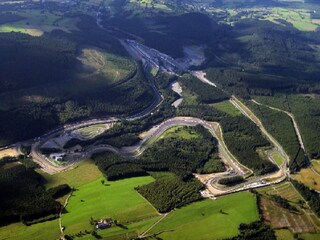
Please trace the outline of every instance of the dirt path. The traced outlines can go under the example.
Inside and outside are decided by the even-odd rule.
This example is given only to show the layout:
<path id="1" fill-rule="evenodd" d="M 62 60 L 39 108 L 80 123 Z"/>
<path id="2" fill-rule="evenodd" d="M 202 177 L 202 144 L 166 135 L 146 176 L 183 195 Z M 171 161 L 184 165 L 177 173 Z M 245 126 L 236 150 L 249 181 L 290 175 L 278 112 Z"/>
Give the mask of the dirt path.
<path id="1" fill-rule="evenodd" d="M 70 193 L 66 199 L 64 204 L 60 211 L 59 216 L 59 227 L 61 234 L 61 239 L 64 239 L 64 227 L 62 225 L 62 213 L 64 209 L 65 209 L 69 202 L 70 197 L 72 196 L 73 191 L 72 189 Z"/>
<path id="2" fill-rule="evenodd" d="M 145 238 L 147 233 L 151 230 L 157 225 L 168 215 L 169 215 L 170 212 L 168 213 L 163 214 L 161 218 L 148 228 L 148 229 L 138 236 L 138 238 Z"/>

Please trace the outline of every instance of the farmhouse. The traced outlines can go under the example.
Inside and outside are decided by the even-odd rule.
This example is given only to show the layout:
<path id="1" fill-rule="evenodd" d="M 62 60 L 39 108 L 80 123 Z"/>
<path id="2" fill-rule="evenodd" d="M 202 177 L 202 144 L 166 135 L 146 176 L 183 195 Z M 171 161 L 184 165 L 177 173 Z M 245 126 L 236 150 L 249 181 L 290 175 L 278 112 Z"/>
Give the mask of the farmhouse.
<path id="1" fill-rule="evenodd" d="M 110 217 L 109 219 L 101 219 L 101 220 L 97 222 L 96 227 L 96 229 L 106 229 L 111 227 L 113 223 L 113 221 Z"/>

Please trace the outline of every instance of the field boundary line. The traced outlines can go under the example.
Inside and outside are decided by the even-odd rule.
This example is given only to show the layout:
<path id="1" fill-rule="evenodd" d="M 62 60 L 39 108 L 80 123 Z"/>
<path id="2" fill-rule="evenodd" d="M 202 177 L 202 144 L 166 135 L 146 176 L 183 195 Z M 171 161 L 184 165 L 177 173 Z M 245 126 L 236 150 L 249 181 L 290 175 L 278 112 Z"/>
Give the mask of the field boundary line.
<path id="1" fill-rule="evenodd" d="M 170 212 L 168 213 L 166 213 L 162 215 L 162 217 L 153 224 L 146 230 L 141 234 L 137 237 L 139 238 L 144 238 L 147 233 L 151 230 L 157 225 L 165 218 L 167 217 L 165 216 L 168 216 Z"/>

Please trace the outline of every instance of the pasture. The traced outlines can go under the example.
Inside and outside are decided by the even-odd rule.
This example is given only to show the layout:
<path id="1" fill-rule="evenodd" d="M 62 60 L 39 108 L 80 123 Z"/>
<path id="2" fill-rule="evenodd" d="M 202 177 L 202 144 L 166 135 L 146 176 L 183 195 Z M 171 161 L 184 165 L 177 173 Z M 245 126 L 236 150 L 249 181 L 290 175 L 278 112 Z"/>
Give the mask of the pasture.
<path id="1" fill-rule="evenodd" d="M 234 236 L 238 234 L 238 227 L 240 223 L 249 223 L 259 219 L 256 203 L 256 199 L 254 195 L 248 192 L 243 192 L 221 197 L 216 200 L 206 200 L 193 203 L 183 208 L 174 210 L 149 232 L 145 236 L 155 236 L 165 240 L 168 239 L 172 240 L 179 239 L 191 240 L 196 239 L 200 240 L 207 239 L 222 239 Z"/>
<path id="2" fill-rule="evenodd" d="M 306 169 L 301 169 L 300 172 L 299 172 L 293 176 L 294 179 L 302 183 L 311 189 L 313 189 L 319 191 L 320 191 L 320 175 L 316 173 L 310 168 L 304 168 Z"/>
<path id="3" fill-rule="evenodd" d="M 311 162 L 311 163 L 315 171 L 320 174 L 320 161 L 318 160 L 314 160 L 312 161 Z"/>
<path id="4" fill-rule="evenodd" d="M 90 231 L 94 229 L 90 222 L 90 218 L 98 220 L 102 218 L 106 218 L 110 217 L 124 225 L 158 216 L 157 212 L 150 203 L 149 203 L 136 192 L 134 188 L 140 185 L 145 185 L 155 180 L 151 177 L 141 177 L 133 178 L 111 182 L 108 182 L 103 176 L 78 188 L 73 194 L 66 209 L 68 212 L 62 215 L 62 223 L 66 228 L 65 233 L 71 235 L 77 234 L 86 230 Z"/>
<path id="5" fill-rule="evenodd" d="M 212 106 L 217 109 L 228 114 L 229 115 L 233 117 L 238 116 L 242 115 L 241 114 L 241 112 L 236 108 L 228 101 L 223 101 L 221 102 L 212 104 L 211 106 Z"/>
<path id="6" fill-rule="evenodd" d="M 166 138 L 174 138 L 191 139 L 196 139 L 201 137 L 201 135 L 191 127 L 179 126 L 174 126 L 176 127 L 172 127 L 167 130 L 161 135 L 159 139 Z"/>
<path id="7" fill-rule="evenodd" d="M 82 53 L 79 59 L 80 59 L 83 65 L 90 69 L 94 71 L 94 73 L 100 75 L 105 78 L 106 82 L 111 85 L 130 78 L 134 73 L 136 69 L 136 65 L 131 59 L 124 57 L 114 55 L 110 53 L 103 52 L 102 50 L 98 49 L 88 48 L 82 49 Z"/>
<path id="8" fill-rule="evenodd" d="M 52 30 L 59 29 L 67 32 L 79 30 L 76 25 L 80 19 L 74 18 L 64 17 L 63 13 L 57 12 L 49 12 L 37 10 L 33 9 L 34 10 L 26 9 L 27 10 L 22 10 L 16 13 L 17 14 L 25 18 L 25 19 L 16 22 L 0 25 L 0 32 L 19 32 L 28 34 L 32 36 L 41 36 L 45 32 L 51 32 Z"/>
<path id="9" fill-rule="evenodd" d="M 308 207 L 303 200 L 301 196 L 293 186 L 290 182 L 285 182 L 275 186 L 270 186 L 258 189 L 257 191 L 261 194 L 261 198 L 259 204 L 260 210 L 261 208 L 263 218 L 265 222 L 271 225 L 271 227 L 278 229 L 286 228 L 290 230 L 291 232 L 296 233 L 315 232 L 318 227 L 320 227 L 320 223 L 317 219 L 313 213 Z M 289 211 L 289 210 L 282 207 L 268 197 L 271 195 L 277 195 L 287 200 L 289 204 L 297 208 L 298 212 Z"/>
<path id="10" fill-rule="evenodd" d="M 39 223 L 29 226 L 27 226 L 21 223 L 16 223 L 8 225 L 9 226 L 0 227 L 0 240 L 8 240 L 6 239 L 15 240 L 24 240 L 29 239 L 36 240 L 53 239 L 51 240 L 58 239 L 60 235 L 59 224 L 57 219 L 55 220 L 49 221 L 41 223 Z"/>
<path id="11" fill-rule="evenodd" d="M 95 164 L 90 160 L 85 160 L 76 165 L 73 169 L 65 171 L 52 175 L 45 173 L 44 173 L 39 170 L 38 171 L 44 178 L 46 182 L 46 184 L 45 184 L 47 188 L 51 188 L 62 184 L 68 184 L 69 186 L 77 188 L 83 185 L 91 182 L 96 180 L 97 179 L 102 177 L 102 174 Z"/>

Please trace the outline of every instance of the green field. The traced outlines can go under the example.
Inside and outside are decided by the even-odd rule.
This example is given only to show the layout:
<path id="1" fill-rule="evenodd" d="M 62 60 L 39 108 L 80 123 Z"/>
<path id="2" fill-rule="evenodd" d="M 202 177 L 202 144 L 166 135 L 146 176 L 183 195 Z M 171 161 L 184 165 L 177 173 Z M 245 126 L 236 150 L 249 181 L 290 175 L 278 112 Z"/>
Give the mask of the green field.
<path id="1" fill-rule="evenodd" d="M 191 139 L 195 139 L 201 137 L 201 135 L 193 129 L 191 128 L 193 127 L 178 126 L 174 126 L 176 127 L 172 127 L 167 130 L 161 135 L 159 139 L 166 138 L 174 138 Z"/>
<path id="2" fill-rule="evenodd" d="M 237 109 L 228 101 L 222 101 L 224 102 L 220 102 L 218 103 L 212 104 L 213 107 L 221 111 L 226 113 L 231 116 L 240 116 L 241 114 L 241 112 Z"/>
<path id="3" fill-rule="evenodd" d="M 21 223 L 17 223 L 6 226 L 0 228 L 0 240 L 9 240 L 7 239 L 14 240 L 32 240 L 46 240 L 44 239 L 52 240 L 56 239 L 60 236 L 59 225 L 58 220 L 52 220 L 54 221 L 49 221 L 32 225 L 28 227 Z"/>
<path id="4" fill-rule="evenodd" d="M 68 32 L 78 30 L 77 25 L 79 19 L 75 17 L 76 18 L 63 17 L 63 13 L 55 12 L 47 12 L 38 10 L 34 10 L 26 9 L 28 10 L 19 11 L 17 14 L 25 18 L 24 20 L 19 21 L 2 25 L 0 25 L 0 32 L 18 32 L 25 33 L 29 34 L 33 36 L 39 36 L 46 32 L 51 32 L 52 30 L 59 29 Z"/>
<path id="5" fill-rule="evenodd" d="M 156 234 L 161 239 L 176 240 L 185 239 L 196 240 L 209 239 L 222 239 L 234 236 L 238 234 L 238 227 L 240 223 L 249 223 L 259 219 L 256 204 L 256 200 L 254 195 L 248 192 L 243 192 L 221 197 L 216 200 L 206 200 L 194 203 L 185 207 L 173 211 L 153 229 L 148 235 Z M 223 213 L 220 212 L 221 209 Z"/>
<path id="6" fill-rule="evenodd" d="M 94 163 L 90 160 L 86 160 L 79 163 L 74 169 L 66 171 L 56 174 L 52 175 L 44 173 L 39 171 L 46 181 L 46 187 L 49 188 L 63 184 L 68 184 L 69 186 L 77 188 L 83 185 L 91 182 L 94 181 L 99 178 L 102 177 L 102 174 Z"/>
<path id="7" fill-rule="evenodd" d="M 101 178 L 79 187 L 73 194 L 66 209 L 67 213 L 63 214 L 62 219 L 63 224 L 66 228 L 65 233 L 73 235 L 86 230 L 90 231 L 94 229 L 90 222 L 90 218 L 97 219 L 110 217 L 119 221 L 123 224 L 126 225 L 130 223 L 148 219 L 148 218 L 158 216 L 157 211 L 144 199 L 134 190 L 135 187 L 147 184 L 155 180 L 151 177 L 143 177 L 121 180 L 113 182 L 108 182 L 103 176 Z M 101 180 L 105 180 L 105 184 L 102 184 Z"/>
<path id="8" fill-rule="evenodd" d="M 83 64 L 89 68 L 94 69 L 95 73 L 100 75 L 104 77 L 106 81 L 110 84 L 115 84 L 122 80 L 130 78 L 131 75 L 133 75 L 136 68 L 135 63 L 131 59 L 104 52 L 99 49 L 87 48 L 82 50 L 82 54 L 80 58 Z"/>

